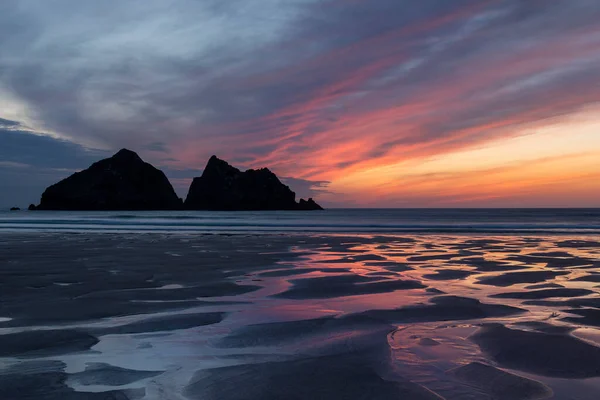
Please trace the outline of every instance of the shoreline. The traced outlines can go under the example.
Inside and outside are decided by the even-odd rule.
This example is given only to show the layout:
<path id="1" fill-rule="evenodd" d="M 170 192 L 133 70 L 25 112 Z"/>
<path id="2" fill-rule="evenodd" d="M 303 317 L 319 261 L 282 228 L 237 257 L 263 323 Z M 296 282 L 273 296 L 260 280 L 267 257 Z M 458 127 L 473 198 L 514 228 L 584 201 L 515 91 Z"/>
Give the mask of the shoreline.
<path id="1" fill-rule="evenodd" d="M 450 237 L 454 236 L 467 238 L 472 237 L 479 237 L 486 238 L 495 237 L 504 238 L 517 236 L 535 238 L 543 237 L 560 238 L 567 238 L 579 242 L 597 243 L 596 239 L 600 237 L 600 233 L 552 233 L 544 231 L 538 232 L 440 232 L 436 231 L 424 232 L 420 231 L 394 232 L 345 232 L 317 231 L 236 231 L 192 231 L 170 230 L 160 231 L 150 230 L 144 231 L 132 230 L 128 231 L 122 230 L 99 230 L 95 231 L 67 230 L 43 230 L 39 231 L 27 230 L 0 229 L 0 240 L 5 236 L 21 235 L 26 236 L 79 235 L 118 236 L 136 236 L 143 235 L 148 236 L 155 235 L 165 237 L 173 236 L 198 237 L 255 237 L 259 238 L 280 237 L 300 238 L 305 237 L 309 238 L 328 237 L 364 237 L 375 238 L 379 237 L 390 238 L 417 237 Z"/>
<path id="2" fill-rule="evenodd" d="M 31 231 L 136 233 L 147 232 L 168 233 L 172 232 L 195 233 L 242 233 L 265 234 L 280 233 L 295 234 L 375 234 L 398 235 L 424 234 L 465 235 L 491 234 L 506 235 L 600 235 L 600 210 L 578 209 L 568 209 L 557 212 L 550 210 L 442 210 L 432 209 L 410 210 L 406 209 L 384 210 L 337 210 L 333 209 L 313 213 L 299 212 L 170 212 L 80 212 L 0 213 L 0 232 L 27 232 Z"/>

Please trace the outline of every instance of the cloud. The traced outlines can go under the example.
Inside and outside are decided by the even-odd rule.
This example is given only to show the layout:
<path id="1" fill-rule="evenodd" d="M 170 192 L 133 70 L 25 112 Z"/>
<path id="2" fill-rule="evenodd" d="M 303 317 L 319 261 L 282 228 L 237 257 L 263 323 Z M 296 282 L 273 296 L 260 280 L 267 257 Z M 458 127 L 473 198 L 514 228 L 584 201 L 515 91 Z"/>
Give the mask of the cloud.
<path id="1" fill-rule="evenodd" d="M 6 162 L 22 164 L 41 169 L 60 169 L 75 170 L 85 168 L 91 163 L 109 155 L 109 153 L 101 150 L 89 149 L 69 141 L 53 138 L 49 136 L 33 133 L 29 131 L 6 129 L 0 127 L 0 160 Z"/>
<path id="2" fill-rule="evenodd" d="M 149 151 L 163 153 L 168 153 L 168 145 L 164 142 L 154 142 L 145 146 L 144 149 L 148 150 Z"/>
<path id="3" fill-rule="evenodd" d="M 20 127 L 21 125 L 19 122 L 6 119 L 0 118 L 0 129 L 8 130 L 9 129 L 15 129 Z"/>
<path id="4" fill-rule="evenodd" d="M 519 135 L 523 127 L 540 125 L 600 102 L 600 93 L 594 84 L 600 79 L 600 4 L 593 0 L 509 0 L 505 1 L 455 0 L 375 0 L 371 1 L 311 0 L 178 1 L 174 4 L 151 0 L 142 3 L 108 0 L 104 2 L 6 0 L 0 18 L 0 105 L 4 91 L 27 106 L 28 125 L 64 140 L 43 157 L 58 164 L 67 149 L 76 156 L 70 164 L 82 165 L 86 147 L 111 151 L 124 147 L 140 150 L 151 161 L 177 172 L 181 192 L 189 170 L 201 169 L 212 153 L 246 168 L 267 166 L 279 175 L 294 177 L 303 189 L 310 182 L 336 181 L 366 169 L 472 148 Z M 39 150 L 24 151 L 45 139 L 19 140 L 22 159 L 0 150 L 0 160 L 27 163 L 39 156 Z M 25 130 L 16 121 L 0 120 L 2 132 Z"/>
<path id="5" fill-rule="evenodd" d="M 94 162 L 107 156 L 107 152 L 100 150 L 88 149 L 69 141 L 54 138 L 27 130 L 21 130 L 25 126 L 17 121 L 8 121 L 0 118 L 0 185 L 3 195 L 0 202 L 0 207 L 8 207 L 14 205 L 26 206 L 31 203 L 37 203 L 44 189 L 48 186 L 66 177 L 79 170 L 86 168 Z"/>

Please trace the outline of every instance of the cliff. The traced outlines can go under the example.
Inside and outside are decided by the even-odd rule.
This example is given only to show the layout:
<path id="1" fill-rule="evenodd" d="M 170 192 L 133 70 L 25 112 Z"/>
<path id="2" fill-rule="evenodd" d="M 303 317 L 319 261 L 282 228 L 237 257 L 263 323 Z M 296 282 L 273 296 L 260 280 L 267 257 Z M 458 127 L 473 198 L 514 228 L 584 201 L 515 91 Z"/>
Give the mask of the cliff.
<path id="1" fill-rule="evenodd" d="M 126 149 L 122 149 L 110 158 L 104 159 L 95 163 L 87 169 L 76 173 L 61 181 L 47 188 L 42 195 L 41 204 L 34 209 L 43 210 L 166 210 L 181 209 L 182 204 L 164 173 L 153 166 L 145 162 L 134 152 Z"/>
<path id="2" fill-rule="evenodd" d="M 191 185 L 184 205 L 186 209 L 195 210 L 316 210 L 322 208 L 311 199 L 305 201 L 301 199 L 299 204 L 295 200 L 295 193 L 286 185 L 281 182 L 273 172 L 266 168 L 255 170 L 251 169 L 243 172 L 213 155 L 209 160 L 201 176 L 194 179 Z"/>

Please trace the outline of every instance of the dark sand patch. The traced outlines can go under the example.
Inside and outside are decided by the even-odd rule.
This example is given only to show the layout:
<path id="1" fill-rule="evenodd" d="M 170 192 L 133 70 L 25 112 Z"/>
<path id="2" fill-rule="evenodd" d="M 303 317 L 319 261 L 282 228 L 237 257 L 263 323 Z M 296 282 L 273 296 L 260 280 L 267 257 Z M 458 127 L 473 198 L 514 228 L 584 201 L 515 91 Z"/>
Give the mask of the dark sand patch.
<path id="1" fill-rule="evenodd" d="M 364 254 L 362 255 L 355 255 L 346 257 L 347 260 L 352 262 L 373 261 L 385 261 L 386 259 L 387 258 L 378 255 L 372 254 Z"/>
<path id="2" fill-rule="evenodd" d="M 323 263 L 351 263 L 369 261 L 385 261 L 386 258 L 378 255 L 372 254 L 358 254 L 360 255 L 345 256 L 340 258 L 327 260 L 321 260 L 316 262 Z"/>
<path id="3" fill-rule="evenodd" d="M 407 252 L 409 251 L 401 250 L 397 250 L 395 251 L 387 251 L 382 253 L 384 256 L 389 257 L 406 257 L 419 255 L 413 251 Z"/>
<path id="4" fill-rule="evenodd" d="M 511 292 L 496 294 L 488 297 L 495 298 L 529 299 L 543 299 L 555 297 L 580 297 L 595 293 L 593 291 L 585 289 L 565 288 L 557 288 L 555 289 L 546 289 L 521 292 Z"/>
<path id="5" fill-rule="evenodd" d="M 3 400 L 32 399 L 57 400 L 136 400 L 145 397 L 145 388 L 137 389 L 117 390 L 93 393 L 89 392 L 77 392 L 66 384 L 69 375 L 64 372 L 66 364 L 56 361 L 33 361 L 14 365 L 0 373 L 0 395 Z"/>
<path id="6" fill-rule="evenodd" d="M 425 286 L 419 282 L 412 280 L 382 280 L 376 277 L 367 277 L 356 275 L 342 275 L 338 276 L 298 279 L 290 281 L 294 285 L 286 291 L 275 295 L 274 297 L 294 299 L 328 298 L 366 294 L 385 293 L 399 290 L 424 288 Z"/>
<path id="7" fill-rule="evenodd" d="M 133 334 L 151 332 L 172 331 L 185 329 L 214 324 L 221 322 L 226 313 L 216 312 L 209 313 L 179 314 L 157 317 L 153 317 L 134 323 L 106 328 L 90 330 L 95 334 L 99 335 L 116 334 Z"/>
<path id="8" fill-rule="evenodd" d="M 85 321 L 90 321 L 105 318 L 139 314 L 146 314 L 158 312 L 180 310 L 198 305 L 196 301 L 188 301 L 156 303 L 132 302 L 109 298 L 79 299 L 69 300 L 65 299 L 49 298 L 45 301 L 36 302 L 34 307 L 23 304 L 12 306 L 7 309 L 3 309 L 3 313 L 15 319 L 7 322 L 4 326 L 26 326 L 40 324 L 58 324 Z"/>
<path id="9" fill-rule="evenodd" d="M 460 245 L 467 248 L 469 248 L 474 246 L 479 247 L 485 247 L 497 244 L 504 244 L 504 241 L 503 241 L 496 239 L 484 238 L 482 239 L 467 239 Z"/>
<path id="10" fill-rule="evenodd" d="M 365 262 L 364 264 L 365 266 L 380 267 L 384 268 L 391 271 L 397 272 L 401 272 L 415 269 L 407 265 L 396 262 L 388 261 L 382 261 L 380 262 Z"/>
<path id="11" fill-rule="evenodd" d="M 547 258 L 545 261 L 548 268 L 569 268 L 573 269 L 584 268 L 595 268 L 599 266 L 596 262 L 596 265 L 593 260 L 577 257 L 573 257 L 569 259 L 561 259 L 557 258 L 555 259 Z"/>
<path id="12" fill-rule="evenodd" d="M 260 273 L 259 272 L 258 276 L 263 277 L 284 277 L 289 276 L 300 275 L 313 272 L 320 271 L 320 269 L 314 268 L 289 268 L 291 269 L 280 270 L 276 270 Z M 347 271 L 346 269 L 342 269 L 343 271 Z"/>
<path id="13" fill-rule="evenodd" d="M 477 362 L 472 363 L 447 371 L 447 374 L 462 382 L 479 389 L 489 395 L 495 400 L 528 400 L 545 399 L 550 397 L 554 394 L 551 389 L 542 383 L 500 370 L 498 368 Z"/>
<path id="14" fill-rule="evenodd" d="M 73 382 L 84 386 L 95 385 L 117 386 L 126 385 L 144 379 L 156 376 L 161 374 L 165 371 L 145 371 L 133 370 L 117 367 L 102 363 L 89 363 L 85 370 L 81 372 L 70 374 L 68 378 L 69 382 Z"/>
<path id="15" fill-rule="evenodd" d="M 422 262 L 426 261 L 443 260 L 450 260 L 454 258 L 463 256 L 464 255 L 457 253 L 453 253 L 455 254 L 442 254 L 434 255 L 416 256 L 408 257 L 407 260 L 413 262 Z"/>
<path id="16" fill-rule="evenodd" d="M 353 261 L 348 260 L 345 256 L 341 258 L 330 259 L 324 260 L 319 260 L 315 261 L 315 263 L 320 264 L 351 264 Z"/>
<path id="17" fill-rule="evenodd" d="M 462 264 L 467 266 L 474 267 L 477 271 L 484 272 L 493 272 L 506 271 L 526 269 L 530 267 L 523 265 L 517 265 L 511 264 L 504 262 L 499 261 L 487 260 L 482 257 L 475 257 L 471 258 L 464 258 L 458 261 L 452 263 L 458 264 Z"/>
<path id="18" fill-rule="evenodd" d="M 441 400 L 440 397 L 413 383 L 407 382 L 396 382 L 385 380 L 377 373 L 377 369 L 361 353 L 355 354 L 328 356 L 284 362 L 270 362 L 198 371 L 184 391 L 184 395 L 192 399 L 213 400 L 247 400 L 251 399 L 272 400 L 288 399 L 303 400 L 359 399 L 379 400 L 398 399 L 425 400 Z"/>
<path id="19" fill-rule="evenodd" d="M 591 326 L 600 327 L 600 310 L 594 309 L 584 308 L 586 309 L 575 309 L 563 310 L 568 313 L 577 315 L 580 317 L 566 317 L 561 319 L 561 321 L 565 321 L 577 324 L 581 324 Z"/>
<path id="20" fill-rule="evenodd" d="M 281 322 L 258 324 L 245 326 L 233 332 L 219 341 L 216 345 L 223 348 L 242 347 L 267 346 L 279 345 L 287 342 L 300 341 L 316 335 L 327 335 L 334 332 L 351 331 L 353 332 L 367 330 L 383 331 L 384 335 L 392 329 L 388 324 L 366 318 L 337 318 L 333 316 L 305 320 Z"/>
<path id="21" fill-rule="evenodd" d="M 576 281 L 591 282 L 596 283 L 600 282 L 600 273 L 596 273 L 594 274 L 590 274 L 573 279 L 572 280 L 572 281 Z"/>
<path id="22" fill-rule="evenodd" d="M 162 332 L 160 333 L 143 333 L 137 334 L 133 336 L 132 337 L 136 339 L 143 339 L 156 338 L 160 338 L 167 337 L 171 335 L 171 333 L 167 332 Z"/>
<path id="23" fill-rule="evenodd" d="M 263 272 L 268 268 L 280 269 L 281 256 L 285 253 L 292 259 L 303 253 L 288 252 L 291 238 L 272 236 L 269 243 L 272 254 L 264 254 L 265 244 L 254 237 L 239 235 L 235 240 L 217 235 L 200 235 L 182 242 L 178 236 L 153 235 L 51 234 L 44 236 L 24 234 L 20 236 L 10 235 L 10 262 L 3 265 L 0 282 L 0 300 L 2 304 L 2 317 L 13 318 L 2 325 L 7 327 L 74 323 L 121 316 L 178 310 L 201 305 L 195 298 L 222 296 L 233 296 L 255 290 L 261 286 L 238 285 L 229 279 L 254 272 Z M 165 253 L 177 253 L 182 257 L 174 257 Z M 66 286 L 55 283 L 74 283 Z"/>
<path id="24" fill-rule="evenodd" d="M 434 280 L 450 280 L 463 279 L 477 272 L 469 271 L 454 269 L 445 269 L 436 271 L 436 273 L 423 275 L 423 278 Z"/>
<path id="25" fill-rule="evenodd" d="M 66 330 L 35 330 L 8 334 L 0 336 L 0 357 L 38 357 L 59 355 L 84 351 L 88 350 L 100 341 L 97 338 L 88 333 L 76 330 L 64 329 Z"/>
<path id="26" fill-rule="evenodd" d="M 564 288 L 564 286 L 556 283 L 545 283 L 541 284 L 538 284 L 527 286 L 526 285 L 525 289 L 533 289 L 533 290 L 537 289 L 556 288 Z"/>
<path id="27" fill-rule="evenodd" d="M 593 260 L 585 258 L 574 256 L 570 256 L 567 258 L 558 258 L 550 256 L 548 257 L 525 255 L 514 255 L 507 257 L 508 260 L 512 260 L 525 263 L 540 264 L 545 264 L 549 268 L 563 268 L 574 267 L 593 264 Z"/>
<path id="28" fill-rule="evenodd" d="M 556 257 L 561 258 L 569 258 L 576 257 L 571 254 L 572 253 L 557 251 L 553 251 L 549 252 L 538 252 L 528 253 L 527 256 L 538 257 L 548 257 L 552 258 Z"/>
<path id="29" fill-rule="evenodd" d="M 524 271 L 522 272 L 511 272 L 500 275 L 480 278 L 476 283 L 484 285 L 489 285 L 505 287 L 517 284 L 530 283 L 537 283 L 552 279 L 558 276 L 569 274 L 567 271 Z"/>
<path id="30" fill-rule="evenodd" d="M 235 331 L 223 338 L 218 342 L 218 346 L 222 348 L 264 346 L 273 345 L 292 340 L 296 340 L 305 335 L 312 333 L 316 330 L 320 330 L 326 325 L 334 321 L 334 317 L 323 317 L 314 319 L 295 321 L 249 325 Z"/>
<path id="31" fill-rule="evenodd" d="M 548 377 L 571 378 L 587 378 L 600 376 L 600 348 L 568 335 L 560 334 L 551 334 L 510 329 L 498 324 L 492 324 L 483 327 L 469 338 L 474 342 L 497 363 L 504 367 Z"/>
<path id="32" fill-rule="evenodd" d="M 57 324 L 91 320 L 137 314 L 144 314 L 183 309 L 196 306 L 205 305 L 196 299 L 197 297 L 228 296 L 246 293 L 259 289 L 261 286 L 239 285 L 232 282 L 213 282 L 198 286 L 167 289 L 160 289 L 156 287 L 119 290 L 107 289 L 106 282 L 101 278 L 92 282 L 88 282 L 84 285 L 78 285 L 62 287 L 54 285 L 46 290 L 38 291 L 24 288 L 13 294 L 3 290 L 0 295 L 4 301 L 1 314 L 14 319 L 5 326 L 25 326 L 37 324 Z M 75 286 L 86 293 L 73 292 Z M 86 271 L 81 271 L 82 276 L 86 276 Z M 124 281 L 131 278 L 123 276 Z"/>
<path id="33" fill-rule="evenodd" d="M 264 252 L 261 254 L 267 254 L 272 257 L 275 257 L 280 260 L 297 259 L 304 258 L 308 258 L 313 255 L 319 254 L 319 252 L 309 251 L 287 251 L 283 252 L 270 252 L 266 253 Z"/>
<path id="34" fill-rule="evenodd" d="M 592 298 L 576 298 L 564 300 L 528 300 L 523 302 L 523 304 L 528 305 L 544 306 L 553 307 L 585 307 L 600 308 L 600 297 L 597 296 Z"/>
<path id="35" fill-rule="evenodd" d="M 586 248 L 600 248 L 600 242 L 595 241 L 581 240 L 565 240 L 557 243 L 556 244 L 557 247 L 566 248 L 573 248 L 577 249 Z"/>
<path id="36" fill-rule="evenodd" d="M 407 265 L 398 264 L 396 265 L 389 265 L 384 267 L 386 270 L 394 272 L 403 272 L 407 271 L 415 269 L 414 268 L 406 266 Z"/>
<path id="37" fill-rule="evenodd" d="M 404 307 L 392 310 L 372 310 L 353 315 L 372 318 L 394 323 L 423 322 L 446 321 L 458 320 L 479 319 L 493 317 L 501 317 L 523 313 L 525 310 L 511 306 L 481 303 L 479 300 L 455 296 L 441 296 L 430 299 L 430 304 L 424 304 Z"/>
<path id="38" fill-rule="evenodd" d="M 346 273 L 350 273 L 350 268 L 332 267 L 321 267 L 323 268 L 318 268 L 317 270 L 323 273 L 341 274 Z"/>
<path id="39" fill-rule="evenodd" d="M 114 291 L 101 291 L 82 296 L 78 299 L 101 298 L 127 300 L 150 301 L 177 301 L 194 300 L 197 298 L 210 297 L 233 296 L 247 293 L 258 290 L 262 286 L 252 285 L 241 285 L 231 282 L 214 282 L 210 284 L 169 289 L 158 289 L 160 288 Z"/>

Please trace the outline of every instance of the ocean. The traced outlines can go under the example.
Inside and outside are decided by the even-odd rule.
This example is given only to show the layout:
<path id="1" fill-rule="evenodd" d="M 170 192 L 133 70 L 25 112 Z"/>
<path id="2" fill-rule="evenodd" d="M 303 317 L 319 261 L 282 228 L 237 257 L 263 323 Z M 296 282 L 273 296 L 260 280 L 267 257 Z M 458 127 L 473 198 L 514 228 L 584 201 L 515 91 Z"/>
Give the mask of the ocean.
<path id="1" fill-rule="evenodd" d="M 192 233 L 409 233 L 483 233 L 504 234 L 519 233 L 542 234 L 600 234 L 600 209 L 330 209 L 323 211 L 307 212 L 279 211 L 242 212 L 188 211 L 156 211 L 148 212 L 126 211 L 90 212 L 50 211 L 0 211 L 0 231 L 19 232 L 33 231 L 56 232 L 169 232 Z"/>

